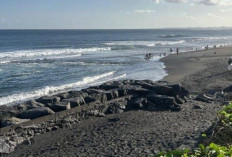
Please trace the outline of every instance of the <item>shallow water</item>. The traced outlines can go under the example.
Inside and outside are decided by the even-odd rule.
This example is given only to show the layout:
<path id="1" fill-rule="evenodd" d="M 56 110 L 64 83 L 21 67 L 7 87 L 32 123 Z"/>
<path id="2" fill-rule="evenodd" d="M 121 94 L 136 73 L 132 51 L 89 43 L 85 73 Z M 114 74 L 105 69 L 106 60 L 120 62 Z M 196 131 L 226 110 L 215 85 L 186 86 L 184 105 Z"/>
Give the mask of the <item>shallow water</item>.
<path id="1" fill-rule="evenodd" d="M 86 88 L 86 87 L 102 83 L 106 81 L 121 79 L 148 79 L 156 81 L 161 79 L 168 74 L 164 71 L 165 65 L 159 61 L 160 58 L 159 53 L 169 53 L 171 47 L 174 51 L 178 47 L 181 52 L 199 50 L 207 45 L 211 46 L 218 45 L 231 45 L 232 41 L 232 30 L 202 30 L 158 29 L 156 30 L 0 30 L 0 105 L 4 105 L 13 104 L 33 98 L 69 90 Z M 154 58 L 150 60 L 144 59 L 146 53 L 154 53 Z"/>

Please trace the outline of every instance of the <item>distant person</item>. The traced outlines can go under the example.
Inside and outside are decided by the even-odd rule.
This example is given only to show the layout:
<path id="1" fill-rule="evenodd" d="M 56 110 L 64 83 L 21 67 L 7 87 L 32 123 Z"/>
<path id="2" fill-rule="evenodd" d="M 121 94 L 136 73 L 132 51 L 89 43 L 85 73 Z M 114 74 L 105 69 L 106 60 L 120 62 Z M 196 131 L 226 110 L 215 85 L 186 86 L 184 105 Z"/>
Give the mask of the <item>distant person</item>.
<path id="1" fill-rule="evenodd" d="M 231 65 L 232 63 L 232 59 L 231 57 L 228 61 L 228 65 Z"/>
<path id="2" fill-rule="evenodd" d="M 179 48 L 176 48 L 176 52 L 178 56 L 179 54 Z"/>
<path id="3" fill-rule="evenodd" d="M 172 54 L 173 50 L 174 49 L 170 48 L 170 54 Z"/>
<path id="4" fill-rule="evenodd" d="M 227 69 L 230 70 L 232 70 L 232 64 L 231 66 L 232 62 L 232 58 L 231 57 L 228 61 L 228 65 Z"/>

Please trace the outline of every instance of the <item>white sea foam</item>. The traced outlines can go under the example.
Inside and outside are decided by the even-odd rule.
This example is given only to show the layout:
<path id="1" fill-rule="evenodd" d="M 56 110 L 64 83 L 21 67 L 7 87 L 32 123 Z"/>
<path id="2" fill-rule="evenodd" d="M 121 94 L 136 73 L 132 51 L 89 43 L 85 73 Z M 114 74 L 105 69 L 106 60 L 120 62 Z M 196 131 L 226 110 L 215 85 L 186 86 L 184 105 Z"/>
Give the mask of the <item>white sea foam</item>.
<path id="1" fill-rule="evenodd" d="M 91 52 L 104 51 L 111 50 L 111 48 L 110 47 L 102 48 L 94 47 L 92 48 L 88 48 L 70 49 L 49 49 L 31 50 L 23 50 L 10 52 L 6 52 L 0 53 L 0 59 L 7 58 L 15 58 L 32 57 L 49 56 L 54 55 L 71 54 L 77 54 Z"/>
<path id="2" fill-rule="evenodd" d="M 5 64 L 11 62 L 9 61 L 0 61 L 0 64 Z"/>
<path id="3" fill-rule="evenodd" d="M 187 41 L 183 40 L 180 40 L 178 41 L 119 41 L 107 43 L 103 43 L 106 45 L 110 45 L 111 46 L 115 45 L 120 46 L 145 46 L 152 47 L 158 45 L 170 45 L 181 44 Z"/>
<path id="4" fill-rule="evenodd" d="M 150 47 L 153 47 L 159 45 L 173 45 L 185 43 L 185 41 L 183 40 L 179 40 L 181 41 L 158 41 L 154 43 L 151 43 L 146 46 Z"/>
<path id="5" fill-rule="evenodd" d="M 71 90 L 69 89 L 81 88 L 82 86 L 89 85 L 89 84 L 97 82 L 97 81 L 114 75 L 115 73 L 115 71 L 110 71 L 112 72 L 105 73 L 103 74 L 90 77 L 86 77 L 82 80 L 74 83 L 61 85 L 62 86 L 48 86 L 44 88 L 37 90 L 28 92 L 24 92 L 19 94 L 15 94 L 0 98 L 0 105 L 5 105 L 9 104 L 18 103 L 29 100 L 34 98 L 39 97 L 46 95 L 49 95 L 57 93 L 64 91 Z"/>
<path id="6" fill-rule="evenodd" d="M 60 59 L 73 58 L 81 57 L 83 55 L 81 54 L 77 54 L 75 55 L 69 55 L 63 56 L 65 55 L 59 56 L 51 56 L 45 58 L 47 59 Z"/>

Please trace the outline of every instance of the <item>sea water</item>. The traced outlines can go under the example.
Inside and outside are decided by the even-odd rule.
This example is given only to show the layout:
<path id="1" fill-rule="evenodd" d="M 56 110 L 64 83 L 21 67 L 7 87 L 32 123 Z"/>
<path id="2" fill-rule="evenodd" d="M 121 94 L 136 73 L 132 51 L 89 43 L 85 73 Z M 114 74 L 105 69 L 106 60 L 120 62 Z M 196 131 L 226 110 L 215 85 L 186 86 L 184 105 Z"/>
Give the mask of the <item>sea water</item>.
<path id="1" fill-rule="evenodd" d="M 164 63 L 160 62 L 160 53 L 165 53 L 170 54 L 170 47 L 175 51 L 178 46 L 180 52 L 193 51 L 202 49 L 208 44 L 211 48 L 215 45 L 231 45 L 232 41 L 232 29 L 211 30 L 189 29 L 156 29 L 154 30 L 0 30 L 0 105 L 10 105 L 46 95 L 50 95 L 61 92 L 72 90 L 79 90 L 93 85 L 97 85 L 107 81 L 123 79 L 139 79 L 137 80 L 149 79 L 155 81 L 162 79 L 167 74 Z M 151 53 L 155 55 L 150 61 L 145 59 L 145 53 Z"/>

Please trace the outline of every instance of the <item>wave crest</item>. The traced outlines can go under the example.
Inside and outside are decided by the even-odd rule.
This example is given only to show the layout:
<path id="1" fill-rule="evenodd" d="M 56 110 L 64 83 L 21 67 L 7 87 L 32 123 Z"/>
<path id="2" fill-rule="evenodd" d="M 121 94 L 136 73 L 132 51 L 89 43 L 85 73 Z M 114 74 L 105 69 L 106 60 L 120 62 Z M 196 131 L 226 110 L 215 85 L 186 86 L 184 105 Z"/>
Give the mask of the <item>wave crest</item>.
<path id="1" fill-rule="evenodd" d="M 10 52 L 6 52 L 0 53 L 0 59 L 7 58 L 15 58 L 30 57 L 34 57 L 49 56 L 54 55 L 71 54 L 83 53 L 92 52 L 112 50 L 111 49 L 110 47 L 102 48 L 94 47 L 92 48 L 88 48 L 70 49 L 49 49 L 31 50 L 23 50 Z"/>
<path id="2" fill-rule="evenodd" d="M 94 83 L 99 80 L 109 77 L 115 74 L 117 72 L 115 71 L 110 71 L 112 72 L 105 73 L 103 74 L 90 77 L 86 77 L 84 78 L 80 81 L 74 83 L 61 85 L 62 86 L 48 86 L 38 90 L 28 92 L 24 92 L 19 94 L 15 94 L 0 98 L 0 105 L 5 105 L 18 103 L 26 101 L 31 99 L 36 98 L 47 95 L 50 95 L 65 91 L 72 89 L 73 89 Z"/>

